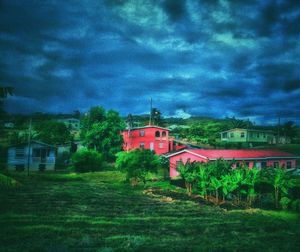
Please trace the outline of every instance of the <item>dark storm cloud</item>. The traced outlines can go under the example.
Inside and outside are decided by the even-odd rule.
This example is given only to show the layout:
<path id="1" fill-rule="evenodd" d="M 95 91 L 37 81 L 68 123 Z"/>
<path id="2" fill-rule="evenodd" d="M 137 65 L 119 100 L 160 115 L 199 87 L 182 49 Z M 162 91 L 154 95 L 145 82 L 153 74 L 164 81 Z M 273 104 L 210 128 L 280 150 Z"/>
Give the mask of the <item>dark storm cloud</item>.
<path id="1" fill-rule="evenodd" d="M 5 0 L 0 3 L 0 83 L 15 87 L 15 96 L 6 100 L 6 109 L 11 112 L 29 112 L 38 110 L 52 112 L 71 111 L 76 109 L 87 110 L 90 106 L 101 105 L 107 108 L 113 108 L 125 115 L 129 113 L 147 113 L 150 96 L 165 115 L 181 115 L 196 114 L 221 117 L 234 115 L 259 121 L 270 120 L 279 115 L 288 115 L 297 121 L 300 111 L 293 108 L 300 107 L 300 89 L 299 62 L 300 54 L 299 37 L 300 8 L 299 1 L 242 1 L 146 0 L 60 1 L 11 1 Z"/>

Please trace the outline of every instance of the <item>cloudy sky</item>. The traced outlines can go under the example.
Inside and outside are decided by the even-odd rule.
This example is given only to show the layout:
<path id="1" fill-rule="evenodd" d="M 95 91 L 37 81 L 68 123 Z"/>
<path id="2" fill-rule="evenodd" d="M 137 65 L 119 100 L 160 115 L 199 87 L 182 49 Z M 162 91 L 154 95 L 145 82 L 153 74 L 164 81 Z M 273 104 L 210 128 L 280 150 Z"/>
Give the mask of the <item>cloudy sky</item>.
<path id="1" fill-rule="evenodd" d="M 294 120 L 300 123 L 300 6 L 299 0 L 282 1 L 278 0 L 263 1 L 245 0 L 241 1 L 203 0 L 60 0 L 0 0 L 0 85 L 15 87 L 15 95 L 6 101 L 6 110 L 15 113 L 26 113 L 35 111 L 54 112 L 71 112 L 77 109 L 84 111 L 93 106 L 98 105 L 117 110 L 123 115 L 147 113 L 149 106 L 149 98 L 153 98 L 154 106 L 159 108 L 164 115 L 175 116 L 199 115 L 216 117 L 233 116 L 264 122 L 274 121 L 279 115 L 285 120 Z"/>

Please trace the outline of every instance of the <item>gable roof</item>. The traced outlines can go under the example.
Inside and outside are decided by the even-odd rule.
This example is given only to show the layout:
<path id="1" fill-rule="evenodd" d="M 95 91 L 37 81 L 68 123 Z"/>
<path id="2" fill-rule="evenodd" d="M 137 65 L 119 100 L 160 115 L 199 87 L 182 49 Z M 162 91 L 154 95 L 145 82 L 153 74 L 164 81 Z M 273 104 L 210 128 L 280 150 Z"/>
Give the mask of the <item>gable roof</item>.
<path id="1" fill-rule="evenodd" d="M 185 152 L 208 160 L 215 160 L 221 158 L 225 159 L 226 160 L 230 160 L 234 159 L 236 160 L 255 159 L 259 159 L 280 158 L 300 158 L 290 153 L 274 150 L 231 150 L 225 149 L 227 150 L 216 149 L 212 150 L 212 149 L 208 150 L 202 149 L 194 149 L 192 150 L 184 150 L 174 153 L 167 155 L 167 157 L 171 157 Z"/>

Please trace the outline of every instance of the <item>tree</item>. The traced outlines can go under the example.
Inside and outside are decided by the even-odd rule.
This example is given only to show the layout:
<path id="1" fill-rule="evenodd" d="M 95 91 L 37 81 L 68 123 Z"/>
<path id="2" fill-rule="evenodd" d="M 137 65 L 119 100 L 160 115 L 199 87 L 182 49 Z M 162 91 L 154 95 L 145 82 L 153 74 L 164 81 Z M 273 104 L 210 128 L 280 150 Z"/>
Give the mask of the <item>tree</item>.
<path id="1" fill-rule="evenodd" d="M 283 124 L 285 125 L 282 126 L 282 130 L 284 135 L 292 140 L 297 134 L 297 130 L 296 126 L 295 126 L 293 121 L 289 121 Z"/>
<path id="2" fill-rule="evenodd" d="M 153 125 L 162 126 L 164 126 L 164 122 L 163 121 L 161 112 L 156 108 L 152 108 L 151 112 L 151 116 Z"/>
<path id="3" fill-rule="evenodd" d="M 155 155 L 153 151 L 149 150 L 141 149 L 137 149 L 127 152 L 121 152 L 117 153 L 116 166 L 121 172 L 126 172 L 127 180 L 130 181 L 132 186 L 136 186 L 140 180 L 146 185 L 146 177 L 149 172 L 157 172 L 157 168 L 158 168 L 160 164 L 159 157 Z"/>
<path id="4" fill-rule="evenodd" d="M 103 156 L 95 150 L 82 149 L 77 152 L 73 154 L 72 159 L 73 164 L 76 172 L 92 172 L 101 170 L 103 166 Z"/>
<path id="5" fill-rule="evenodd" d="M 207 192 L 209 184 L 209 172 L 207 164 L 203 163 L 201 163 L 199 164 L 198 175 L 198 185 L 200 192 L 201 195 L 204 196 L 205 199 L 207 199 Z"/>
<path id="6" fill-rule="evenodd" d="M 46 121 L 36 124 L 34 128 L 36 132 L 36 136 L 35 138 L 46 143 L 55 145 L 58 144 L 62 144 L 66 142 L 71 141 L 72 137 L 70 133 L 70 132 L 65 124 L 61 122 L 51 121 Z"/>
<path id="7" fill-rule="evenodd" d="M 102 107 L 93 107 L 83 120 L 82 127 L 81 137 L 85 145 L 90 149 L 94 149 L 102 153 L 105 160 L 110 161 L 114 161 L 116 153 L 118 153 L 122 148 L 123 139 L 120 133 L 124 128 L 125 126 L 124 122 L 116 111 L 110 110 L 106 112 Z"/>
<path id="8" fill-rule="evenodd" d="M 278 167 L 274 168 L 272 168 L 271 177 L 272 178 L 269 177 L 271 183 L 274 189 L 275 205 L 276 208 L 280 207 L 279 206 L 280 198 L 284 195 L 285 197 L 288 193 L 288 190 L 289 188 L 294 186 L 294 181 L 295 180 L 291 179 L 290 175 L 285 169 Z"/>
<path id="9" fill-rule="evenodd" d="M 178 171 L 183 180 L 184 180 L 188 196 L 191 196 L 194 184 L 195 184 L 198 178 L 198 167 L 197 162 L 191 162 L 188 160 L 185 164 L 182 162 L 179 164 Z"/>

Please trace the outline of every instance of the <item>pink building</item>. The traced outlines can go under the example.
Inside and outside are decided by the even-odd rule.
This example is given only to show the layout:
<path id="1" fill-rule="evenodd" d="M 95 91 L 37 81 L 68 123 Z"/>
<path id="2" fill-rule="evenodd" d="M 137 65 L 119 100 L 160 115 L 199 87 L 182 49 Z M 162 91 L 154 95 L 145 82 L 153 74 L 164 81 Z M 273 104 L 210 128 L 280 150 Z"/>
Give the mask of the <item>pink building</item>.
<path id="1" fill-rule="evenodd" d="M 123 148 L 124 151 L 128 151 L 136 148 L 147 149 L 153 150 L 158 155 L 164 154 L 174 150 L 177 150 L 185 146 L 180 146 L 175 143 L 169 136 L 169 129 L 157 126 L 145 126 L 143 127 L 138 127 L 123 131 L 122 133 L 124 141 Z"/>
<path id="2" fill-rule="evenodd" d="M 296 169 L 296 156 L 285 152 L 272 150 L 215 150 L 193 149 L 186 149 L 167 155 L 170 161 L 170 177 L 173 178 L 179 175 L 176 169 L 180 162 L 186 163 L 187 160 L 201 162 L 205 162 L 214 161 L 222 157 L 225 160 L 235 160 L 234 167 L 240 166 L 244 163 L 250 168 L 255 167 L 259 168 L 274 167 L 278 166 L 280 167 L 284 167 L 288 169 Z"/>

